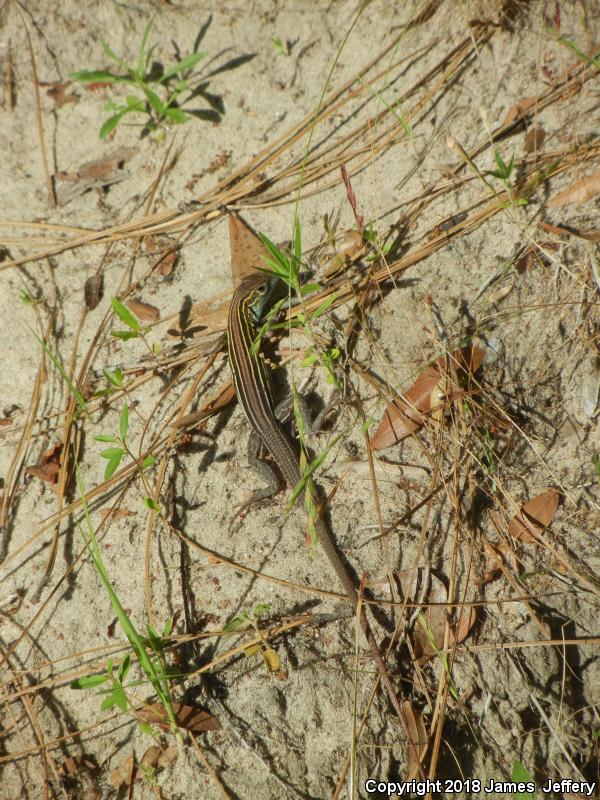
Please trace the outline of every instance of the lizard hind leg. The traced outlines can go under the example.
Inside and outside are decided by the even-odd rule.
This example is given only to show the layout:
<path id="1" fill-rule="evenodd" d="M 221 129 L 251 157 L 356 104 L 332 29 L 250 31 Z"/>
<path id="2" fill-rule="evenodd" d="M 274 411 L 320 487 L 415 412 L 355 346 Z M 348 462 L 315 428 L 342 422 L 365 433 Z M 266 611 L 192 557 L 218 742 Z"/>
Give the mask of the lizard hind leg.
<path id="1" fill-rule="evenodd" d="M 264 486 L 252 492 L 249 498 L 237 507 L 229 527 L 229 532 L 236 532 L 241 526 L 245 513 L 248 509 L 264 500 L 272 498 L 279 491 L 281 483 L 276 473 L 264 459 L 268 455 L 260 438 L 255 432 L 251 431 L 248 441 L 247 457 L 249 465 L 256 474 L 264 480 Z"/>

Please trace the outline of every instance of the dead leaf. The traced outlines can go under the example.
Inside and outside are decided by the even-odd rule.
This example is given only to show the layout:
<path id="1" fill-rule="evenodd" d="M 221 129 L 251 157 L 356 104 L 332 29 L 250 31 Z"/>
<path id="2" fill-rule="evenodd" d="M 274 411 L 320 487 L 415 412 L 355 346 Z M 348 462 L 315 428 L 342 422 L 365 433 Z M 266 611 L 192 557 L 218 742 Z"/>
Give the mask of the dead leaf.
<path id="1" fill-rule="evenodd" d="M 593 229 L 589 231 L 582 230 L 571 226 L 566 227 L 554 225 L 545 222 L 537 223 L 539 228 L 551 233 L 561 236 L 562 235 L 570 235 L 590 241 L 595 242 L 600 242 L 600 229 Z"/>
<path id="2" fill-rule="evenodd" d="M 600 168 L 594 172 L 578 180 L 573 183 L 563 191 L 554 196 L 548 203 L 548 207 L 557 207 L 571 203 L 582 205 L 600 193 Z"/>
<path id="3" fill-rule="evenodd" d="M 57 201 L 59 205 L 65 205 L 90 189 L 108 186 L 121 181 L 128 177 L 129 173 L 124 169 L 125 165 L 138 151 L 138 147 L 122 147 L 101 158 L 83 163 L 77 170 L 70 172 L 57 172 L 54 179 L 67 184 L 66 186 L 59 186 L 57 190 Z"/>
<path id="4" fill-rule="evenodd" d="M 66 757 L 63 762 L 64 773 L 72 777 L 78 774 L 78 765 L 76 759 L 73 757 Z"/>
<path id="5" fill-rule="evenodd" d="M 410 742 L 407 748 L 408 752 L 407 781 L 417 778 L 422 770 L 423 760 L 428 748 L 428 738 L 422 715 L 414 710 L 410 701 L 404 700 L 401 705 L 403 717 Z"/>
<path id="6" fill-rule="evenodd" d="M 351 262 L 356 260 L 366 252 L 366 246 L 362 235 L 356 229 L 348 229 L 343 232 L 335 244 L 337 252 L 342 259 Z"/>
<path id="7" fill-rule="evenodd" d="M 268 671 L 273 674 L 281 671 L 281 662 L 279 657 L 277 653 L 273 648 L 267 648 L 262 651 L 263 658 L 267 667 Z"/>
<path id="8" fill-rule="evenodd" d="M 158 273 L 165 277 L 171 275 L 179 256 L 179 243 L 174 239 L 166 235 L 149 237 L 145 240 L 144 245 L 145 250 L 151 255 L 159 255 L 153 267 Z"/>
<path id="9" fill-rule="evenodd" d="M 457 644 L 462 642 L 470 633 L 477 620 L 477 615 L 475 607 L 471 607 L 470 609 L 464 608 L 459 610 L 459 620 L 454 632 L 454 639 Z"/>
<path id="10" fill-rule="evenodd" d="M 99 510 L 100 516 L 104 519 L 109 517 L 114 518 L 125 518 L 136 515 L 138 513 L 124 508 L 103 508 Z"/>
<path id="11" fill-rule="evenodd" d="M 86 306 L 88 310 L 94 310 L 98 305 L 102 296 L 102 276 L 96 274 L 86 280 L 84 286 L 84 297 Z"/>
<path id="12" fill-rule="evenodd" d="M 533 106 L 534 106 L 538 98 L 534 96 L 524 98 L 509 108 L 502 122 L 502 126 L 508 125 L 527 111 Z"/>
<path id="13" fill-rule="evenodd" d="M 131 755 L 121 761 L 111 772 L 111 782 L 113 786 L 117 791 L 124 785 L 128 787 L 132 784 L 134 775 L 135 767 L 134 757 L 132 753 Z"/>
<path id="14" fill-rule="evenodd" d="M 30 466 L 25 469 L 25 474 L 35 477 L 50 483 L 53 487 L 56 486 L 60 469 L 60 459 L 63 447 L 63 443 L 57 443 L 43 454 L 35 465 Z"/>
<path id="15" fill-rule="evenodd" d="M 537 541 L 544 530 L 552 522 L 557 510 L 559 496 L 557 490 L 551 489 L 538 495 L 525 504 L 509 523 L 508 532 L 512 537 L 525 543 L 531 543 Z"/>
<path id="16" fill-rule="evenodd" d="M 430 575 L 430 589 L 426 602 L 434 604 L 429 606 L 419 617 L 415 625 L 413 636 L 415 653 L 417 660 L 417 664 L 423 664 L 443 648 L 447 618 L 446 608 L 443 604 L 447 599 L 447 590 L 443 583 L 434 575 Z"/>
<path id="17" fill-rule="evenodd" d="M 445 358 L 441 357 L 434 365 L 427 366 L 408 390 L 389 405 L 377 430 L 371 440 L 371 445 L 374 450 L 380 450 L 395 444 L 421 427 L 434 409 L 440 407 L 440 379 L 448 389 L 443 398 L 444 403 L 454 401 L 463 394 L 451 381 L 446 382 L 451 372 Z M 482 349 L 471 345 L 456 351 L 449 356 L 448 361 L 462 377 L 474 374 L 482 364 L 485 353 Z"/>
<path id="18" fill-rule="evenodd" d="M 142 321 L 147 321 L 154 322 L 158 320 L 160 316 L 159 309 L 152 305 L 135 299 L 131 299 L 126 302 L 127 307 Z"/>
<path id="19" fill-rule="evenodd" d="M 140 760 L 140 767 L 148 769 L 154 767 L 158 764 L 161 753 L 161 751 L 159 747 L 155 745 L 151 745 L 145 752 Z"/>
<path id="20" fill-rule="evenodd" d="M 229 230 L 231 261 L 231 271 L 234 287 L 237 287 L 244 277 L 255 272 L 257 268 L 266 269 L 266 265 L 262 257 L 270 258 L 270 254 L 252 228 L 238 215 L 229 214 Z"/>
<path id="21" fill-rule="evenodd" d="M 219 721 L 207 712 L 198 709 L 192 706 L 176 703 L 172 704 L 177 725 L 181 728 L 197 733 L 204 732 L 217 729 L 221 727 Z M 138 713 L 141 720 L 150 724 L 156 725 L 168 731 L 170 726 L 165 708 L 159 702 L 143 709 Z"/>
<path id="22" fill-rule="evenodd" d="M 179 428 L 191 426 L 216 413 L 231 403 L 235 398 L 235 389 L 232 383 L 228 383 L 225 387 L 221 387 L 216 393 L 211 396 L 201 409 L 183 417 L 171 424 L 170 427 Z"/>
<path id="23" fill-rule="evenodd" d="M 70 82 L 63 83 L 59 82 L 41 82 L 38 84 L 42 87 L 46 87 L 46 93 L 54 102 L 56 108 L 58 109 L 69 103 L 74 103 L 78 102 L 79 98 L 76 94 L 71 93 L 67 93 L 67 89 L 71 86 Z"/>
<path id="24" fill-rule="evenodd" d="M 175 762 L 177 758 L 179 753 L 177 745 L 173 744 L 165 750 L 161 752 L 158 763 L 159 767 L 163 768 L 171 765 Z"/>
<path id="25" fill-rule="evenodd" d="M 525 143 L 525 152 L 528 153 L 539 151 L 542 147 L 546 136 L 544 129 L 540 126 L 535 126 L 530 128 L 526 136 Z"/>

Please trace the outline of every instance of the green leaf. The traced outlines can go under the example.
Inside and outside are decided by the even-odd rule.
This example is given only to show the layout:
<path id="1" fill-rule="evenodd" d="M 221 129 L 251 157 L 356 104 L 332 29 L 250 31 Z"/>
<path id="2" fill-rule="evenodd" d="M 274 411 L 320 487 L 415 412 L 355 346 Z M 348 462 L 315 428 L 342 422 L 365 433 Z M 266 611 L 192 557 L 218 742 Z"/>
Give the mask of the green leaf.
<path id="1" fill-rule="evenodd" d="M 100 453 L 101 457 L 108 459 L 114 458 L 118 455 L 122 457 L 126 451 L 121 447 L 114 447 L 112 448 L 108 448 L 104 450 Z"/>
<path id="2" fill-rule="evenodd" d="M 111 335 L 121 340 L 126 341 L 134 338 L 138 338 L 141 334 L 137 332 L 127 331 L 111 331 Z"/>
<path id="3" fill-rule="evenodd" d="M 107 435 L 100 434 L 95 436 L 94 437 L 95 441 L 103 443 L 113 443 L 117 441 L 115 436 Z"/>
<path id="4" fill-rule="evenodd" d="M 247 658 L 251 658 L 259 652 L 261 648 L 260 644 L 256 643 L 256 644 L 248 646 L 249 647 L 244 648 L 244 653 Z"/>
<path id="5" fill-rule="evenodd" d="M 100 139 L 104 139 L 116 128 L 124 114 L 127 113 L 128 109 L 125 109 L 110 117 L 104 122 L 100 129 L 99 136 Z"/>
<path id="6" fill-rule="evenodd" d="M 94 688 L 104 683 L 109 679 L 109 675 L 105 673 L 106 674 L 98 674 L 79 678 L 74 680 L 69 684 L 71 688 L 77 690 Z"/>
<path id="7" fill-rule="evenodd" d="M 163 627 L 162 633 L 162 637 L 165 638 L 169 636 L 171 632 L 173 626 L 173 622 L 174 622 L 173 618 L 169 618 L 165 623 Z"/>
<path id="8" fill-rule="evenodd" d="M 166 106 L 164 104 L 160 99 L 157 94 L 146 85 L 145 84 L 142 88 L 151 106 L 156 112 L 160 117 L 164 116 L 166 110 Z"/>
<path id="9" fill-rule="evenodd" d="M 102 46 L 104 53 L 122 68 L 126 73 L 133 74 L 133 71 L 122 58 L 118 56 L 106 42 L 102 42 Z"/>
<path id="10" fill-rule="evenodd" d="M 301 227 L 300 221 L 297 215 L 294 221 L 294 255 L 298 262 L 300 262 L 302 255 Z"/>
<path id="11" fill-rule="evenodd" d="M 156 512 L 160 512 L 160 506 L 154 498 L 149 497 L 145 497 L 143 502 L 145 506 L 152 510 Z"/>
<path id="12" fill-rule="evenodd" d="M 318 361 L 319 357 L 317 353 L 311 350 L 305 357 L 302 361 L 300 366 L 306 368 L 304 367 L 309 367 L 314 365 Z"/>
<path id="13" fill-rule="evenodd" d="M 148 37 L 154 21 L 155 15 L 152 15 L 145 26 L 140 44 L 138 62 L 138 73 L 142 76 L 146 70 L 147 60 L 145 53 Z"/>
<path id="14" fill-rule="evenodd" d="M 155 737 L 156 735 L 154 730 L 150 724 L 145 722 L 140 722 L 138 726 L 140 732 L 146 734 L 150 736 Z"/>
<path id="15" fill-rule="evenodd" d="M 127 110 L 133 112 L 144 112 L 146 108 L 145 101 L 142 99 L 134 95 L 127 95 L 125 99 L 127 104 Z"/>
<path id="16" fill-rule="evenodd" d="M 337 300 L 338 294 L 334 292 L 334 293 L 325 299 L 310 316 L 310 320 L 315 320 L 326 312 L 331 305 Z"/>
<path id="17" fill-rule="evenodd" d="M 182 72 L 190 69 L 206 56 L 206 53 L 202 52 L 199 52 L 190 54 L 174 65 L 167 69 L 158 82 L 161 83 L 167 81 L 172 77 Z"/>
<path id="18" fill-rule="evenodd" d="M 109 459 L 105 471 L 104 476 L 104 480 L 109 480 L 118 468 L 122 459 L 123 455 L 123 450 L 118 454 Z"/>
<path id="19" fill-rule="evenodd" d="M 123 712 L 127 712 L 127 697 L 122 687 L 115 683 L 111 692 L 101 703 L 101 710 L 111 710 L 115 705 Z"/>
<path id="20" fill-rule="evenodd" d="M 321 286 L 317 283 L 309 283 L 307 284 L 303 284 L 300 288 L 300 293 L 302 297 L 320 290 Z"/>
<path id="21" fill-rule="evenodd" d="M 138 332 L 141 332 L 141 326 L 139 322 L 132 312 L 115 297 L 112 297 L 111 302 L 113 310 L 121 320 L 125 324 L 131 329 Z"/>
<path id="22" fill-rule="evenodd" d="M 111 72 L 104 70 L 90 70 L 92 71 L 83 70 L 70 73 L 68 77 L 72 80 L 86 83 L 93 82 L 102 82 L 113 83 L 118 81 L 118 76 L 113 75 Z"/>
<path id="23" fill-rule="evenodd" d="M 176 124 L 181 124 L 186 122 L 188 118 L 188 115 L 180 109 L 175 107 L 170 107 L 166 108 L 163 115 L 173 120 Z"/>
<path id="24" fill-rule="evenodd" d="M 266 615 L 270 613 L 271 605 L 267 603 L 261 603 L 255 605 L 253 609 L 253 613 L 256 618 L 259 618 Z"/>
<path id="25" fill-rule="evenodd" d="M 142 470 L 146 470 L 152 467 L 156 462 L 156 458 L 152 456 L 147 456 L 142 462 L 141 466 Z"/>
<path id="26" fill-rule="evenodd" d="M 128 428 L 128 421 L 129 417 L 128 412 L 128 406 L 129 405 L 125 404 L 122 409 L 120 416 L 119 428 L 121 439 L 124 440 L 126 439 Z"/>
<path id="27" fill-rule="evenodd" d="M 116 368 L 112 375 L 108 370 L 104 369 L 103 371 L 106 378 L 112 385 L 118 388 L 121 388 L 123 383 L 123 372 L 120 368 Z"/>
<path id="28" fill-rule="evenodd" d="M 117 674 L 119 682 L 121 683 L 125 680 L 131 665 L 131 658 L 128 653 L 120 663 Z"/>
<path id="29" fill-rule="evenodd" d="M 515 761 L 512 766 L 511 779 L 513 782 L 530 783 L 535 784 L 534 778 L 528 771 L 521 762 Z M 537 796 L 537 792 L 516 792 L 515 797 L 519 800 L 536 800 Z"/>

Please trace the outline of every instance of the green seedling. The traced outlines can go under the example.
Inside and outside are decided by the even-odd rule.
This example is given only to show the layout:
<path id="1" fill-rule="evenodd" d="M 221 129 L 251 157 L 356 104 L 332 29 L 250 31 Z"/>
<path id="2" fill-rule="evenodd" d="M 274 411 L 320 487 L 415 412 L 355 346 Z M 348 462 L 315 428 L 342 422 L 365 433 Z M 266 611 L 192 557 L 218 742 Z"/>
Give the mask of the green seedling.
<path id="1" fill-rule="evenodd" d="M 111 304 L 114 312 L 128 328 L 128 330 L 115 330 L 111 331 L 111 335 L 123 341 L 127 341 L 136 338 L 141 338 L 150 352 L 154 355 L 158 355 L 160 351 L 160 347 L 157 343 L 150 345 L 146 338 L 146 335 L 151 327 L 143 327 L 139 321 L 131 311 L 115 296 L 111 300 Z"/>
<path id="2" fill-rule="evenodd" d="M 498 168 L 490 173 L 491 175 L 499 179 L 504 185 L 508 193 L 513 198 L 510 203 L 502 204 L 506 207 L 510 205 L 523 206 L 528 204 L 527 198 L 521 197 L 513 197 L 513 188 L 510 181 L 514 171 L 514 154 L 512 155 L 508 165 L 504 161 L 499 151 L 494 150 L 494 159 Z"/>
<path id="3" fill-rule="evenodd" d="M 378 234 L 373 224 L 369 223 L 364 229 L 362 234 L 365 241 L 375 249 L 375 252 L 370 253 L 364 257 L 364 262 L 371 262 L 379 260 L 388 255 L 392 248 L 392 241 L 385 242 L 382 246 L 380 243 Z"/>
<path id="4" fill-rule="evenodd" d="M 104 480 L 109 480 L 118 468 L 123 458 L 127 454 L 134 456 L 129 449 L 126 440 L 128 430 L 129 416 L 129 409 L 126 403 L 121 410 L 119 424 L 119 436 L 101 434 L 94 436 L 95 440 L 99 442 L 114 445 L 111 447 L 107 448 L 100 453 L 101 457 L 107 460 L 107 463 L 104 475 Z M 152 456 L 147 456 L 139 465 L 142 472 L 150 468 L 156 463 L 156 459 Z"/>
<path id="5" fill-rule="evenodd" d="M 260 626 L 261 618 L 269 614 L 270 610 L 270 604 L 262 603 L 264 604 L 258 604 L 249 612 L 243 611 L 227 623 L 223 628 L 225 637 L 229 637 L 234 634 L 246 630 L 253 630 L 262 641 L 244 648 L 244 654 L 248 659 L 260 652 L 270 673 L 278 672 L 281 667 L 280 661 L 276 651 L 268 646 L 268 642 L 264 640 Z"/>
<path id="6" fill-rule="evenodd" d="M 283 41 L 280 36 L 273 37 L 273 44 L 276 49 L 281 55 L 288 56 L 291 54 L 291 49 L 289 40 Z"/>
<path id="7" fill-rule="evenodd" d="M 121 85 L 130 90 L 135 90 L 136 94 L 126 94 L 124 102 L 118 103 L 111 99 L 106 106 L 106 111 L 114 112 L 105 120 L 100 129 L 99 135 L 102 140 L 113 132 L 126 115 L 137 114 L 145 115 L 147 119 L 143 125 L 143 132 L 155 130 L 165 124 L 180 124 L 186 122 L 189 117 L 179 106 L 179 98 L 188 88 L 188 77 L 191 70 L 206 54 L 202 52 L 192 53 L 165 70 L 150 61 L 157 45 L 148 45 L 148 38 L 154 20 L 153 16 L 144 27 L 136 66 L 131 66 L 118 56 L 106 42 L 101 43 L 104 53 L 122 70 L 122 74 L 116 74 L 108 70 L 82 70 L 70 74 L 71 79 L 84 83 L 101 83 Z"/>

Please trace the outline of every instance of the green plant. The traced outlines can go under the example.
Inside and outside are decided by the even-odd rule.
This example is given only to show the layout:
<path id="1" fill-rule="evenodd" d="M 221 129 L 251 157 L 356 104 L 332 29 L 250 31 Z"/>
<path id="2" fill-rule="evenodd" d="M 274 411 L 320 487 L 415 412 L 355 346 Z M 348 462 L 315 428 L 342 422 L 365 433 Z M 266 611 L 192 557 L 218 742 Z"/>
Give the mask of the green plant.
<path id="1" fill-rule="evenodd" d="M 112 298 L 111 303 L 113 310 L 129 330 L 115 330 L 111 331 L 111 335 L 123 341 L 127 341 L 134 338 L 142 338 L 151 353 L 157 355 L 160 351 L 160 346 L 157 344 L 150 345 L 145 338 L 146 333 L 151 329 L 148 327 L 144 328 L 132 312 L 116 298 Z M 115 385 L 114 380 L 105 373 L 107 378 L 111 384 Z"/>
<path id="2" fill-rule="evenodd" d="M 513 198 L 511 202 L 505 205 L 513 204 L 516 206 L 523 206 L 528 204 L 527 198 L 521 197 L 513 197 L 513 189 L 511 185 L 511 179 L 514 169 L 514 154 L 512 155 L 508 165 L 504 161 L 498 150 L 494 150 L 494 159 L 498 168 L 490 173 L 500 180 L 504 185 L 509 195 Z"/>
<path id="3" fill-rule="evenodd" d="M 94 437 L 96 441 L 103 443 L 109 443 L 114 446 L 107 448 L 100 453 L 101 457 L 107 459 L 107 464 L 104 475 L 104 480 L 108 480 L 115 472 L 118 468 L 123 458 L 127 453 L 134 458 L 127 444 L 126 440 L 128 428 L 129 411 L 127 404 L 125 404 L 120 412 L 119 431 L 119 436 L 99 434 Z M 143 472 L 154 465 L 156 460 L 153 456 L 148 456 L 140 463 L 140 468 Z"/>
<path id="4" fill-rule="evenodd" d="M 172 730 L 180 737 L 169 688 L 169 680 L 175 676 L 175 671 L 166 667 L 162 655 L 162 651 L 167 643 L 163 639 L 169 635 L 173 621 L 166 623 L 161 637 L 147 624 L 148 638 L 141 637 L 117 596 L 103 561 L 95 531 L 91 519 L 90 512 L 78 465 L 76 464 L 77 485 L 80 493 L 87 530 L 87 535 L 79 522 L 78 527 L 89 551 L 92 562 L 106 591 L 117 619 L 130 644 L 147 681 L 149 681 L 164 708 Z M 115 677 L 112 661 L 109 659 L 105 672 L 77 679 L 70 684 L 71 688 L 78 690 L 97 687 L 109 681 L 111 686 L 101 704 L 103 711 L 117 706 L 123 712 L 127 711 L 129 703 L 126 689 L 141 684 L 139 681 L 124 685 L 131 663 L 131 657 L 127 654 L 120 663 Z M 148 649 L 152 651 L 153 655 L 148 654 Z"/>
<path id="5" fill-rule="evenodd" d="M 267 615 L 270 611 L 270 605 L 265 603 L 255 605 L 251 611 L 243 611 L 227 623 L 223 628 L 225 636 L 228 637 L 235 633 L 250 629 L 254 631 L 261 641 L 244 648 L 244 655 L 249 658 L 260 652 L 267 667 L 270 673 L 278 672 L 281 668 L 280 660 L 275 650 L 269 647 L 267 642 L 263 637 L 260 625 L 261 618 Z"/>
<path id="6" fill-rule="evenodd" d="M 142 34 L 136 67 L 129 66 L 106 42 L 101 43 L 104 53 L 122 69 L 124 74 L 119 75 L 107 70 L 81 70 L 70 74 L 71 79 L 84 83 L 96 83 L 119 84 L 131 89 L 135 89 L 137 94 L 126 94 L 124 105 L 111 100 L 106 104 L 106 110 L 113 112 L 102 124 L 99 133 L 101 139 L 106 138 L 118 125 L 127 114 L 144 114 L 148 118 L 142 127 L 144 131 L 154 130 L 164 123 L 184 123 L 189 117 L 179 106 L 178 101 L 181 95 L 188 87 L 188 80 L 185 76 L 206 54 L 202 52 L 192 53 L 165 70 L 159 69 L 150 61 L 157 45 L 148 46 L 148 38 L 154 20 L 153 16 L 147 23 Z"/>

